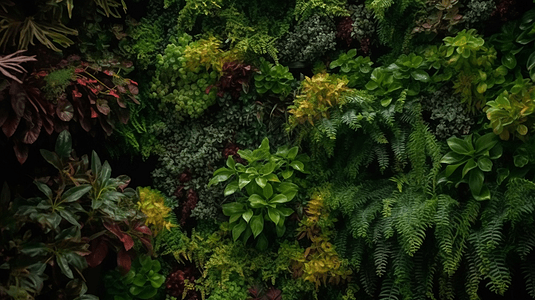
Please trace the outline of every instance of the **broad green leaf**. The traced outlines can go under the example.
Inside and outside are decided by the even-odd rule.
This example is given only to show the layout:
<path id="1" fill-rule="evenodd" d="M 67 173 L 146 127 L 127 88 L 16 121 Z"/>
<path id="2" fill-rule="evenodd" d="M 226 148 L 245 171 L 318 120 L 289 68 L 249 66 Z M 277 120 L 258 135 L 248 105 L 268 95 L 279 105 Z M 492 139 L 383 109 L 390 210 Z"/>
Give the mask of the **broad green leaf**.
<path id="1" fill-rule="evenodd" d="M 259 186 L 262 188 L 264 188 L 265 187 L 267 183 L 267 179 L 263 177 L 257 177 L 256 176 L 255 181 L 258 185 Z"/>
<path id="2" fill-rule="evenodd" d="M 226 165 L 230 168 L 228 169 L 235 170 L 235 162 L 232 156 L 233 155 L 229 155 L 227 159 L 226 164 Z"/>
<path id="3" fill-rule="evenodd" d="M 235 193 L 239 188 L 238 180 L 234 180 L 227 184 L 224 191 L 224 196 L 228 196 Z"/>
<path id="4" fill-rule="evenodd" d="M 448 145 L 452 151 L 453 150 L 456 153 L 463 155 L 471 155 L 473 150 L 471 145 L 465 140 L 455 137 L 450 137 L 447 141 Z"/>
<path id="5" fill-rule="evenodd" d="M 136 297 L 143 300 L 152 299 L 157 293 L 159 291 L 151 286 L 145 286 L 141 292 Z"/>
<path id="6" fill-rule="evenodd" d="M 107 161 L 105 161 L 101 168 L 101 170 L 97 177 L 99 183 L 101 187 L 104 187 L 111 176 L 111 167 Z"/>
<path id="7" fill-rule="evenodd" d="M 282 218 L 281 221 L 279 223 L 276 227 L 276 233 L 278 237 L 282 237 L 284 235 L 286 228 L 284 225 L 284 222 Z"/>
<path id="8" fill-rule="evenodd" d="M 254 237 L 255 238 L 263 231 L 264 225 L 264 219 L 262 215 L 254 215 L 251 219 L 249 223 L 251 229 Z"/>
<path id="9" fill-rule="evenodd" d="M 237 221 L 242 215 L 242 213 L 238 213 L 231 215 L 229 219 L 229 223 L 233 223 Z"/>
<path id="10" fill-rule="evenodd" d="M 249 174 L 240 174 L 239 177 L 238 181 L 238 185 L 240 190 L 244 187 L 251 182 L 251 180 L 249 176 Z"/>
<path id="11" fill-rule="evenodd" d="M 282 175 L 284 179 L 288 179 L 289 178 L 293 175 L 294 171 L 293 169 L 290 169 L 282 171 Z"/>
<path id="12" fill-rule="evenodd" d="M 462 171 L 462 178 L 464 178 L 467 173 L 471 170 L 477 167 L 477 165 L 474 159 L 469 159 L 466 163 Z"/>
<path id="13" fill-rule="evenodd" d="M 491 196 L 490 191 L 487 186 L 483 186 L 479 194 L 476 194 L 472 193 L 473 197 L 478 201 L 483 201 L 492 199 L 491 198 Z"/>
<path id="14" fill-rule="evenodd" d="M 241 220 L 240 223 L 239 223 L 233 227 L 232 232 L 233 240 L 236 241 L 239 237 L 245 230 L 247 226 L 247 223 L 243 220 Z"/>
<path id="15" fill-rule="evenodd" d="M 451 164 L 455 164 L 464 162 L 468 157 L 464 155 L 456 153 L 452 151 L 449 152 L 441 158 L 440 163 Z"/>
<path id="16" fill-rule="evenodd" d="M 480 170 L 486 172 L 490 172 L 492 169 L 493 164 L 491 160 L 487 157 L 481 157 L 480 159 L 479 157 L 477 164 Z"/>
<path id="17" fill-rule="evenodd" d="M 268 207 L 268 215 L 271 220 L 272 221 L 277 225 L 279 223 L 280 219 L 280 211 L 275 208 Z"/>
<path id="18" fill-rule="evenodd" d="M 269 181 L 274 182 L 280 182 L 280 181 L 277 175 L 273 173 L 263 176 L 265 178 Z"/>
<path id="19" fill-rule="evenodd" d="M 283 182 L 278 186 L 277 190 L 283 194 L 288 198 L 288 201 L 292 200 L 295 196 L 296 195 L 298 190 L 298 186 L 296 184 L 287 182 Z"/>
<path id="20" fill-rule="evenodd" d="M 527 61 L 526 66 L 527 70 L 530 71 L 535 67 L 535 52 L 533 52 L 529 57 Z"/>
<path id="21" fill-rule="evenodd" d="M 220 175 L 226 175 L 230 176 L 235 173 L 230 169 L 223 167 L 218 169 L 214 172 L 213 176 Z"/>
<path id="22" fill-rule="evenodd" d="M 59 135 L 55 145 L 55 151 L 60 158 L 68 158 L 70 155 L 72 151 L 72 141 L 70 133 L 66 129 L 59 134 Z"/>
<path id="23" fill-rule="evenodd" d="M 67 259 L 63 255 L 59 254 L 56 257 L 56 261 L 61 270 L 64 275 L 70 279 L 74 279 L 74 277 L 72 271 L 68 265 Z"/>
<path id="24" fill-rule="evenodd" d="M 430 77 L 428 73 L 427 72 L 423 70 L 418 69 L 411 72 L 411 74 L 412 78 L 418 81 L 424 82 L 428 82 L 430 81 Z"/>
<path id="25" fill-rule="evenodd" d="M 222 207 L 222 208 L 224 215 L 229 216 L 233 215 L 234 214 L 242 213 L 245 211 L 243 203 L 234 202 L 232 203 L 223 204 Z"/>
<path id="26" fill-rule="evenodd" d="M 516 60 L 515 56 L 510 53 L 503 55 L 501 61 L 504 66 L 511 70 L 515 68 L 517 64 L 517 60 Z"/>
<path id="27" fill-rule="evenodd" d="M 59 157 L 56 153 L 43 149 L 41 149 L 40 152 L 43 157 L 46 161 L 52 165 L 57 169 L 61 171 L 62 169 L 62 164 Z"/>
<path id="28" fill-rule="evenodd" d="M 497 184 L 499 185 L 508 177 L 510 173 L 509 169 L 503 168 L 498 168 L 497 171 Z"/>
<path id="29" fill-rule="evenodd" d="M 287 217 L 293 214 L 293 209 L 284 207 L 282 207 L 278 208 L 279 211 L 282 216 Z"/>
<path id="30" fill-rule="evenodd" d="M 263 189 L 263 195 L 265 199 L 270 199 L 273 194 L 273 188 L 271 184 L 267 183 Z"/>
<path id="31" fill-rule="evenodd" d="M 392 98 L 385 98 L 380 101 L 380 102 L 383 107 L 385 107 L 389 106 L 392 101 Z"/>
<path id="32" fill-rule="evenodd" d="M 292 161 L 290 164 L 291 167 L 296 170 L 304 173 L 305 172 L 304 167 L 304 166 L 303 162 L 299 161 Z"/>
<path id="33" fill-rule="evenodd" d="M 259 172 L 264 175 L 271 174 L 273 172 L 277 165 L 275 162 L 271 161 L 270 161 L 261 168 L 260 168 Z"/>
<path id="34" fill-rule="evenodd" d="M 296 146 L 294 147 L 293 147 L 289 150 L 287 158 L 290 160 L 296 159 L 294 158 L 297 156 L 298 152 L 298 147 Z"/>
<path id="35" fill-rule="evenodd" d="M 489 155 L 490 159 L 494 159 L 492 160 L 498 159 L 502 156 L 503 150 L 503 148 L 501 144 L 496 144 L 491 150 L 490 148 Z"/>
<path id="36" fill-rule="evenodd" d="M 517 129 L 516 129 L 519 134 L 523 136 L 527 134 L 528 130 L 527 126 L 523 125 L 525 124 L 521 124 L 519 125 L 518 125 Z"/>
<path id="37" fill-rule="evenodd" d="M 34 183 L 38 188 L 41 192 L 43 192 L 48 199 L 52 199 L 52 191 L 47 185 L 43 183 L 38 181 L 34 181 Z"/>
<path id="38" fill-rule="evenodd" d="M 461 164 L 449 165 L 446 167 L 445 176 L 448 177 L 455 172 L 456 169 L 464 163 L 459 163 Z"/>
<path id="39" fill-rule="evenodd" d="M 484 180 L 484 174 L 481 170 L 477 169 L 476 169 L 471 172 L 470 171 L 469 181 L 469 185 L 470 189 L 472 192 L 472 194 L 479 195 L 483 186 Z"/>
<path id="40" fill-rule="evenodd" d="M 249 209 L 243 213 L 242 216 L 244 220 L 245 220 L 248 224 L 250 220 L 254 213 L 253 212 L 251 209 Z"/>
<path id="41" fill-rule="evenodd" d="M 99 176 L 100 171 L 102 166 L 101 163 L 100 159 L 95 151 L 92 151 L 91 164 L 91 168 L 94 175 Z"/>
<path id="42" fill-rule="evenodd" d="M 82 226 L 77 222 L 77 221 L 74 214 L 67 210 L 58 210 L 59 214 L 66 220 L 73 225 L 80 227 Z"/>
<path id="43" fill-rule="evenodd" d="M 252 208 L 259 208 L 267 206 L 268 204 L 261 196 L 257 194 L 254 194 L 250 196 L 248 200 Z"/>
<path id="44" fill-rule="evenodd" d="M 476 155 L 478 155 L 488 151 L 494 147 L 499 141 L 497 137 L 494 133 L 491 132 L 484 135 L 480 137 L 476 140 L 474 146 L 475 144 Z"/>
<path id="45" fill-rule="evenodd" d="M 523 155 L 515 155 L 514 158 L 514 165 L 519 168 L 521 168 L 528 164 L 529 162 L 529 160 L 527 156 Z"/>
<path id="46" fill-rule="evenodd" d="M 67 202 L 73 202 L 78 200 L 92 189 L 92 185 L 82 185 L 74 187 L 73 187 L 63 193 L 62 197 L 62 201 Z"/>
<path id="47" fill-rule="evenodd" d="M 268 245 L 268 241 L 266 236 L 264 235 L 266 234 L 261 234 L 257 241 L 256 246 L 257 249 L 261 251 L 265 251 L 267 249 Z"/>
<path id="48" fill-rule="evenodd" d="M 276 203 L 274 204 L 286 203 L 292 200 L 288 198 L 285 194 L 278 194 L 273 197 L 273 198 L 269 200 L 269 203 Z"/>
<path id="49" fill-rule="evenodd" d="M 156 289 L 160 287 L 165 281 L 165 277 L 163 275 L 159 274 L 155 274 L 150 278 L 151 286 Z"/>
<path id="50" fill-rule="evenodd" d="M 49 250 L 44 243 L 27 243 L 29 244 L 24 244 L 20 250 L 23 254 L 28 255 L 31 257 L 41 256 L 45 256 L 48 254 Z"/>

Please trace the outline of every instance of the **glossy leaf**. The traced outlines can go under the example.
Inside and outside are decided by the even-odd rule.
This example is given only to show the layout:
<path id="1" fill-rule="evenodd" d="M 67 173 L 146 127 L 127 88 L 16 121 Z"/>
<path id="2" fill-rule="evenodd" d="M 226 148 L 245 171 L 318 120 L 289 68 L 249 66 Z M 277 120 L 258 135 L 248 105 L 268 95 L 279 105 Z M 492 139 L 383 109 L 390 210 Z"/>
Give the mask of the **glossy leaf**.
<path id="1" fill-rule="evenodd" d="M 71 188 L 64 193 L 63 193 L 62 197 L 62 201 L 67 202 L 73 202 L 78 200 L 92 189 L 92 185 L 80 185 Z"/>
<path id="2" fill-rule="evenodd" d="M 254 214 L 252 210 L 250 209 L 249 209 L 243 213 L 242 216 L 244 220 L 245 220 L 248 224 L 250 220 Z"/>
<path id="3" fill-rule="evenodd" d="M 273 194 L 273 188 L 271 184 L 267 183 L 263 189 L 263 195 L 265 199 L 270 199 Z"/>
<path id="4" fill-rule="evenodd" d="M 476 169 L 471 172 L 470 171 L 469 182 L 469 186 L 472 193 L 476 195 L 480 194 L 484 181 L 484 174 L 481 170 L 477 169 Z"/>
<path id="5" fill-rule="evenodd" d="M 268 204 L 265 200 L 264 198 L 257 194 L 254 194 L 250 196 L 248 200 L 252 208 L 261 208 L 267 206 Z"/>
<path id="6" fill-rule="evenodd" d="M 475 159 L 469 159 L 464 166 L 464 167 L 462 171 L 462 178 L 464 178 L 467 173 L 471 170 L 477 167 L 477 163 L 473 160 Z"/>
<path id="7" fill-rule="evenodd" d="M 41 149 L 40 152 L 43 157 L 46 161 L 52 165 L 57 169 L 61 171 L 63 167 L 59 157 L 56 153 L 43 149 Z"/>
<path id="8" fill-rule="evenodd" d="M 56 261 L 61 270 L 64 275 L 70 279 L 73 279 L 74 277 L 72 271 L 68 265 L 67 259 L 62 255 L 60 254 L 59 253 L 56 257 Z"/>
<path id="9" fill-rule="evenodd" d="M 447 140 L 448 145 L 453 152 L 463 155 L 471 155 L 471 152 L 473 149 L 466 140 L 461 139 L 454 137 L 452 137 Z"/>
<path id="10" fill-rule="evenodd" d="M 233 240 L 236 241 L 239 237 L 245 230 L 247 226 L 247 223 L 243 220 L 241 220 L 240 223 L 239 223 L 232 228 L 232 232 Z"/>
<path id="11" fill-rule="evenodd" d="M 267 208 L 268 212 L 268 215 L 271 220 L 272 221 L 276 224 L 278 224 L 281 218 L 281 215 L 278 209 L 269 207 Z"/>
<path id="12" fill-rule="evenodd" d="M 237 180 L 234 180 L 227 184 L 224 191 L 224 196 L 228 196 L 233 194 L 237 191 L 239 190 L 239 185 Z"/>
<path id="13" fill-rule="evenodd" d="M 249 223 L 251 229 L 254 237 L 256 238 L 263 230 L 264 226 L 264 218 L 260 215 L 256 215 L 252 217 Z"/>
<path id="14" fill-rule="evenodd" d="M 477 164 L 480 170 L 486 172 L 490 172 L 492 169 L 493 164 L 491 160 L 487 157 L 481 157 L 480 159 L 479 157 Z"/>
<path id="15" fill-rule="evenodd" d="M 43 183 L 38 181 L 34 181 L 34 183 L 38 188 L 47 198 L 48 199 L 52 199 L 52 191 L 47 185 Z"/>
<path id="16" fill-rule="evenodd" d="M 70 134 L 68 130 L 63 130 L 59 135 L 56 141 L 55 147 L 55 151 L 59 157 L 64 158 L 68 158 L 70 155 L 72 151 L 72 139 Z"/>
<path id="17" fill-rule="evenodd" d="M 244 205 L 243 203 L 234 202 L 232 203 L 223 204 L 222 207 L 222 208 L 224 215 L 229 216 L 236 214 L 243 213 L 244 211 Z"/>

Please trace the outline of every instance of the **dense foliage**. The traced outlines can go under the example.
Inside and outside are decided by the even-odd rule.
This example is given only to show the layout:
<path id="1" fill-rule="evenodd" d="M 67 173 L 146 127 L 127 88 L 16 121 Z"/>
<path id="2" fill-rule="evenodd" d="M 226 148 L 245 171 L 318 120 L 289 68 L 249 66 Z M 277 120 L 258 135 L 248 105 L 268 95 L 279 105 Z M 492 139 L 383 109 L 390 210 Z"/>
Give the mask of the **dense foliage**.
<path id="1" fill-rule="evenodd" d="M 204 300 L 412 299 L 535 299 L 535 4 L 528 0 L 373 0 L 270 0 L 120 0 L 0 0 L 0 145 L 2 177 L 0 199 L 0 299 L 54 299 L 77 300 L 107 299 Z M 132 176 L 112 176 L 112 166 Z"/>

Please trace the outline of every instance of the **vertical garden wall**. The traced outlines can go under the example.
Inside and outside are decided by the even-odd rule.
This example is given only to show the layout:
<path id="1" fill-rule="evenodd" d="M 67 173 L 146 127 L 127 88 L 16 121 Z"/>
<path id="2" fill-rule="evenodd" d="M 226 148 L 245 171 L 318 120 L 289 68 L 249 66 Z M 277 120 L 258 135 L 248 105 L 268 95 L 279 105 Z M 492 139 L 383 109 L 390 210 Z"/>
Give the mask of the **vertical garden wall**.
<path id="1" fill-rule="evenodd" d="M 516 299 L 535 299 L 535 51 L 535 4 L 529 0 L 378 0 L 368 1 L 336 0 L 0 0 L 0 185 L 0 299 L 125 300 L 133 299 L 185 300 Z"/>

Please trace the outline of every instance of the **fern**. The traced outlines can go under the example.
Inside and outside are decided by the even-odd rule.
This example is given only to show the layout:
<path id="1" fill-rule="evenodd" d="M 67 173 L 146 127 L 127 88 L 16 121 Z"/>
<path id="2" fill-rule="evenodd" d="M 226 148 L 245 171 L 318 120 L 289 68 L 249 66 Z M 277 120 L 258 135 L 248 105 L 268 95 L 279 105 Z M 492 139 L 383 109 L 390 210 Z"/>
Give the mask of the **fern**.
<path id="1" fill-rule="evenodd" d="M 522 267 L 521 265 L 522 272 L 526 281 L 526 291 L 527 289 L 529 295 L 533 298 L 535 298 L 535 255 L 531 255 L 531 259 L 527 259 L 523 262 L 522 263 Z"/>
<path id="2" fill-rule="evenodd" d="M 343 16 L 348 16 L 349 12 L 345 8 L 347 0 L 296 0 L 295 13 L 296 20 L 301 21 L 310 18 L 312 15 L 317 14 L 324 16 L 338 17 Z"/>

